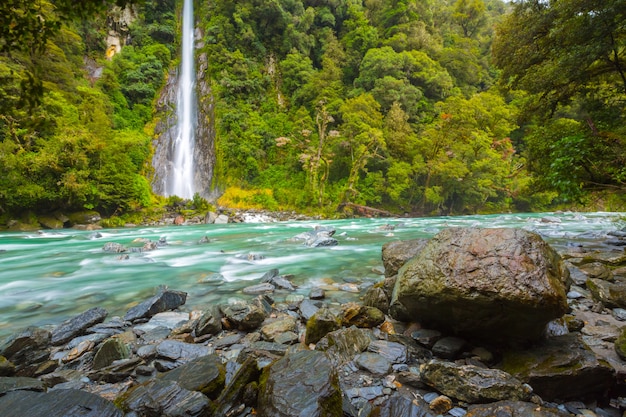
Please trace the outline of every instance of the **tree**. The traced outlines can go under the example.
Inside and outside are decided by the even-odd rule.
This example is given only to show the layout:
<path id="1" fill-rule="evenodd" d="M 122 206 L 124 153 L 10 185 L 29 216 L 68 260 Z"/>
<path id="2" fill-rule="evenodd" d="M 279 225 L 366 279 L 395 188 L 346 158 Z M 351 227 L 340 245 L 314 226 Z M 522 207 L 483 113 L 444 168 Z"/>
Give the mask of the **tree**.
<path id="1" fill-rule="evenodd" d="M 114 5 L 125 6 L 134 0 L 89 0 L 77 2 L 70 0 L 3 0 L 0 4 L 0 53 L 10 57 L 21 54 L 25 55 L 32 59 L 46 50 L 49 40 L 59 33 L 62 25 L 78 19 L 83 19 L 101 12 Z M 27 69 L 22 86 L 22 99 L 32 105 L 39 104 L 43 92 L 43 86 L 41 81 L 42 71 L 38 66 L 32 66 Z"/>
<path id="2" fill-rule="evenodd" d="M 513 107 L 504 103 L 501 96 L 488 92 L 475 95 L 470 100 L 457 97 L 452 97 L 436 106 L 441 116 L 429 124 L 419 137 L 418 148 L 425 164 L 422 180 L 423 192 L 422 209 L 428 212 L 429 207 L 443 213 L 465 208 L 470 208 L 475 211 L 484 207 L 488 202 L 503 203 L 515 193 L 512 187 L 513 179 L 519 172 L 519 167 L 512 144 L 508 136 L 515 127 L 514 122 L 515 112 Z"/>
<path id="3" fill-rule="evenodd" d="M 567 0 L 546 2 L 539 0 L 515 2 L 514 10 L 497 28 L 493 49 L 495 62 L 502 70 L 502 82 L 511 89 L 522 89 L 538 96 L 538 104 L 553 115 L 559 105 L 566 104 L 577 95 L 593 94 L 606 83 L 615 86 L 620 94 L 626 93 L 626 26 L 626 3 L 621 0 Z"/>
<path id="4" fill-rule="evenodd" d="M 493 50 L 496 64 L 502 69 L 502 83 L 510 90 L 523 90 L 526 94 L 522 96 L 525 109 L 526 146 L 529 159 L 536 157 L 538 161 L 530 166 L 543 188 L 559 191 L 566 199 L 578 199 L 588 190 L 608 189 L 623 190 L 626 183 L 624 168 L 626 136 L 623 120 L 626 106 L 626 2 L 619 0 L 575 0 L 547 1 L 533 0 L 515 3 L 513 13 L 498 26 Z"/>
<path id="5" fill-rule="evenodd" d="M 481 0 L 457 0 L 454 6 L 453 20 L 461 27 L 464 36 L 470 38 L 476 36 L 479 31 L 485 24 L 487 19 L 485 14 L 486 8 L 485 3 Z"/>
<path id="6" fill-rule="evenodd" d="M 342 203 L 354 202 L 358 195 L 357 186 L 361 172 L 366 169 L 368 162 L 373 158 L 378 157 L 385 146 L 382 130 L 383 124 L 383 117 L 379 110 L 380 106 L 371 94 L 366 93 L 345 101 L 341 108 L 343 122 L 340 128 L 340 132 L 342 139 L 340 146 L 348 152 L 350 169 L 342 199 Z"/>

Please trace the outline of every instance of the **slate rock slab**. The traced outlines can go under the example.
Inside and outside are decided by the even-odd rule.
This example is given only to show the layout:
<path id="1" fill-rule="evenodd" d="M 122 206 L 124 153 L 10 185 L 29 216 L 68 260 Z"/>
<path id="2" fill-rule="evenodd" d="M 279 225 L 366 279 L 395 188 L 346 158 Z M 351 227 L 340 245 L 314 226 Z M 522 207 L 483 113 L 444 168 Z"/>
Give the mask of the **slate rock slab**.
<path id="1" fill-rule="evenodd" d="M 103 321 L 107 317 L 108 313 L 105 309 L 98 307 L 94 307 L 82 313 L 63 322 L 52 331 L 51 338 L 51 345 L 60 345 L 69 341 L 73 338 L 82 334 L 90 327 Z"/>
<path id="2" fill-rule="evenodd" d="M 438 360 L 433 360 L 420 366 L 420 374 L 423 382 L 440 392 L 450 397 L 469 403 L 480 403 L 504 400 L 524 400 L 529 399 L 533 389 L 508 373 L 497 369 L 490 369 L 469 365 L 459 365 L 455 363 Z"/>
<path id="3" fill-rule="evenodd" d="M 520 401 L 500 401 L 491 404 L 477 405 L 470 406 L 465 417 L 491 417 L 495 416 L 510 417 L 567 417 L 572 416 L 568 413 L 558 409 L 545 406 L 538 406 L 537 404 Z"/>
<path id="4" fill-rule="evenodd" d="M 124 320 L 129 321 L 145 318 L 149 318 L 159 313 L 174 309 L 186 303 L 187 292 L 168 290 L 161 290 L 158 294 L 130 309 L 124 317 Z"/>
<path id="5" fill-rule="evenodd" d="M 15 391 L 0 397 L 0 414 L 4 417 L 66 417 L 70 416 L 91 417 L 123 417 L 124 413 L 110 402 L 97 395 L 74 389 L 56 390 L 45 393 L 26 391 Z"/>
<path id="6" fill-rule="evenodd" d="M 259 388 L 259 403 L 258 412 L 261 417 L 321 416 L 329 417 L 342 417 L 342 401 L 337 372 L 324 352 L 315 351 L 299 351 L 282 358 L 275 362 L 269 370 L 265 382 Z"/>
<path id="7" fill-rule="evenodd" d="M 504 352 L 500 367 L 511 374 L 532 386 L 535 392 L 547 401 L 560 400 L 580 400 L 601 398 L 609 391 L 615 382 L 615 370 L 610 364 L 603 360 L 599 360 L 594 353 L 584 342 L 580 334 L 571 333 L 564 335 L 550 338 L 540 344 L 529 349 L 508 350 Z"/>
<path id="8" fill-rule="evenodd" d="M 219 394 L 224 386 L 225 380 L 225 368 L 218 356 L 211 354 L 193 360 L 173 370 L 161 375 L 161 379 L 168 381 L 175 381 L 183 388 L 188 390 L 201 392 L 211 398 L 216 398 Z"/>

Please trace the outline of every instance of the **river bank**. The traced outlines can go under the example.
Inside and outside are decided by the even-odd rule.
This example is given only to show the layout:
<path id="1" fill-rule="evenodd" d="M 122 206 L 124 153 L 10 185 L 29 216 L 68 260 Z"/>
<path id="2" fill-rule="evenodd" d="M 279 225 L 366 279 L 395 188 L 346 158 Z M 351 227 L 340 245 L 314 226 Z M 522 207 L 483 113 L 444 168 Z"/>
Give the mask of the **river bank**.
<path id="1" fill-rule="evenodd" d="M 1 369 L 4 396 L 0 397 L 0 409 L 11 415 L 45 415 L 16 406 L 37 404 L 50 412 L 50 400 L 61 411 L 61 393 L 67 406 L 87 401 L 101 415 L 146 415 L 293 415 L 294 407 L 308 415 L 422 415 L 480 416 L 495 415 L 497 410 L 508 410 L 506 415 L 580 415 L 617 416 L 622 414 L 623 361 L 619 355 L 624 313 L 621 294 L 625 265 L 622 234 L 615 231 L 601 242 L 560 246 L 560 256 L 566 260 L 567 313 L 550 324 L 549 337 L 534 342 L 512 356 L 516 349 L 442 328 L 430 327 L 418 321 L 403 321 L 391 316 L 388 309 L 393 297 L 392 283 L 401 265 L 421 252 L 417 243 L 382 253 L 386 278 L 378 278 L 378 285 L 363 287 L 359 303 L 339 302 L 321 287 L 311 287 L 305 293 L 288 290 L 291 277 L 269 272 L 245 286 L 249 300 L 184 311 L 188 295 L 173 288 L 128 309 L 125 315 L 107 320 L 108 312 L 99 308 L 90 309 L 57 326 L 23 332 L 0 342 Z M 321 229 L 318 238 L 332 238 L 330 231 Z M 535 365 L 523 365 L 525 360 Z"/>

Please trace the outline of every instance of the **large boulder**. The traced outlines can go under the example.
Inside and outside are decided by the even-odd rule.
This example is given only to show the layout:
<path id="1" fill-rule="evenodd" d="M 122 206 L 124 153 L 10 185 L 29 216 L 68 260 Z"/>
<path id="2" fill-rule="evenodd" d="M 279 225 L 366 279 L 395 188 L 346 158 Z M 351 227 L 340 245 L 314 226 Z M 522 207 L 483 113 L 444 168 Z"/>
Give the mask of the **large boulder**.
<path id="1" fill-rule="evenodd" d="M 473 339 L 499 343 L 527 342 L 539 339 L 542 335 L 545 325 L 551 320 L 561 316 L 568 310 L 565 283 L 568 278 L 568 272 L 558 254 L 536 234 L 525 230 L 502 228 L 497 229 L 451 228 L 441 232 L 431 239 L 418 256 L 409 261 L 400 269 L 393 293 L 390 310 L 391 315 L 400 320 L 412 320 Z"/>
<path id="2" fill-rule="evenodd" d="M 401 267 L 408 261 L 418 255 L 428 242 L 428 239 L 414 239 L 410 240 L 394 241 L 385 243 L 382 247 L 382 259 L 385 270 L 385 276 L 390 277 L 396 275 Z"/>
<path id="3" fill-rule="evenodd" d="M 324 352 L 303 350 L 281 358 L 272 365 L 260 388 L 258 413 L 262 417 L 280 417 L 303 416 L 336 417 L 342 416 L 342 400 L 337 371 Z"/>

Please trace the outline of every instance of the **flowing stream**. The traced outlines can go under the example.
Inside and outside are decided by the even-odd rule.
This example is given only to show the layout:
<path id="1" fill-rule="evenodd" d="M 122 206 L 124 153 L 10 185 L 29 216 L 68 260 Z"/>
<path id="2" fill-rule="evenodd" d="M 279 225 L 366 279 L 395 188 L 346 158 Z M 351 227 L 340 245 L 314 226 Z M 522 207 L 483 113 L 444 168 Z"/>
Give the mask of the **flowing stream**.
<path id="1" fill-rule="evenodd" d="M 177 136 L 174 144 L 175 148 L 172 168 L 166 189 L 167 195 L 176 195 L 182 198 L 191 199 L 196 191 L 194 176 L 195 166 L 193 158 L 195 142 L 195 134 L 197 119 L 197 103 L 195 91 L 194 39 L 194 25 L 193 0 L 185 0 L 183 10 L 182 57 L 178 90 L 177 111 Z"/>
<path id="2" fill-rule="evenodd" d="M 365 219 L 183 226 L 147 227 L 102 230 L 94 232 L 69 229 L 54 231 L 0 233 L 0 338 L 28 325 L 38 326 L 56 324 L 91 307 L 100 306 L 108 310 L 110 317 L 124 314 L 129 307 L 153 295 L 159 285 L 187 292 L 188 298 L 184 309 L 189 310 L 209 305 L 254 297 L 242 293 L 242 288 L 258 283 L 261 276 L 272 268 L 278 268 L 280 273 L 294 275 L 290 279 L 297 287 L 296 295 L 307 296 L 312 287 L 326 288 L 327 297 L 338 302 L 354 301 L 365 288 L 383 279 L 377 270 L 382 269 L 381 248 L 384 243 L 399 239 L 430 238 L 442 229 L 450 227 L 515 227 L 535 231 L 560 252 L 573 244 L 607 249 L 603 242 L 611 231 L 621 230 L 626 226 L 625 213 L 543 213 L 399 219 Z M 335 227 L 338 246 L 312 248 L 292 239 L 295 235 L 312 230 L 317 225 Z M 139 238 L 155 241 L 165 238 L 168 244 L 150 252 L 130 252 L 127 260 L 118 254 L 102 251 L 105 243 L 116 242 L 128 247 L 142 247 L 142 243 L 133 241 Z M 273 296 L 278 302 L 289 293 L 277 291 Z"/>

